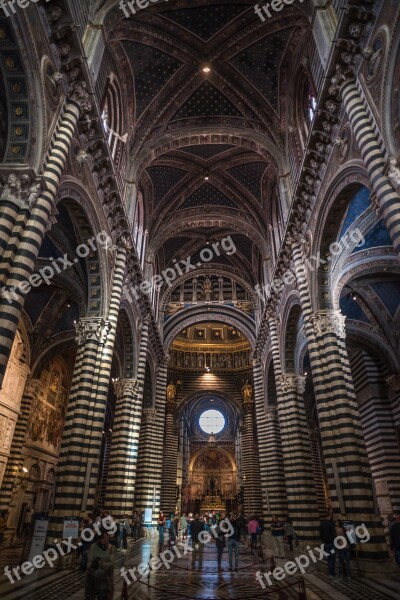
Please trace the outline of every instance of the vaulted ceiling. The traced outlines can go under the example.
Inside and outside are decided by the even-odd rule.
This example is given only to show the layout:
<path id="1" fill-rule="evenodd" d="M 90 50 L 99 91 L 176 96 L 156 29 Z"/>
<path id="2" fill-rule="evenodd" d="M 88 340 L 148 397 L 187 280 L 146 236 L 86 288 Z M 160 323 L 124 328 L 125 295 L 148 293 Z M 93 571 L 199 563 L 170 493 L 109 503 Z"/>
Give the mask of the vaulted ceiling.
<path id="1" fill-rule="evenodd" d="M 285 10 L 263 23 L 255 13 L 253 0 L 237 2 L 226 1 L 171 0 L 155 3 L 127 18 L 116 3 L 105 19 L 105 30 L 115 61 L 120 64 L 127 86 L 135 132 L 130 146 L 131 176 L 143 194 L 147 212 L 150 248 L 157 254 L 159 267 L 164 268 L 174 259 L 184 258 L 203 248 L 206 241 L 216 241 L 233 234 L 238 252 L 231 256 L 219 257 L 218 264 L 228 264 L 250 282 L 256 282 L 258 265 L 268 254 L 267 236 L 269 207 L 273 196 L 277 194 L 278 176 L 286 172 L 286 85 L 299 45 L 306 43 L 309 33 L 309 24 L 302 5 L 285 6 Z M 205 65 L 211 69 L 207 74 L 203 70 Z"/>

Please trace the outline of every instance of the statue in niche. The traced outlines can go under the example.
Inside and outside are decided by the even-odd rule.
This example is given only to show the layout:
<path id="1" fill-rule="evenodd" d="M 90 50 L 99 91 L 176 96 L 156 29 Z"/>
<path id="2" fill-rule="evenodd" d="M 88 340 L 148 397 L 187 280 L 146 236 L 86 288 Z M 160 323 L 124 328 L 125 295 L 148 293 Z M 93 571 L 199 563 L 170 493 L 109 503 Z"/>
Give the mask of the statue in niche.
<path id="1" fill-rule="evenodd" d="M 241 363 L 242 367 L 245 367 L 247 362 L 246 359 L 246 353 L 247 352 L 243 351 L 241 357 Z"/>
<path id="2" fill-rule="evenodd" d="M 197 366 L 197 355 L 196 353 L 192 353 L 191 356 L 191 366 L 192 368 L 196 368 Z"/>
<path id="3" fill-rule="evenodd" d="M 200 353 L 198 356 L 198 366 L 201 368 L 205 367 L 204 366 L 204 354 Z"/>
<path id="4" fill-rule="evenodd" d="M 215 493 L 215 481 L 213 475 L 211 475 L 210 482 L 210 487 L 211 495 L 214 495 Z"/>
<path id="5" fill-rule="evenodd" d="M 250 402 L 252 398 L 252 392 L 253 394 L 252 387 L 247 381 L 243 386 L 241 391 L 244 402 Z"/>
<path id="6" fill-rule="evenodd" d="M 190 353 L 185 353 L 185 367 L 190 367 Z"/>
<path id="7" fill-rule="evenodd" d="M 179 352 L 179 365 L 180 367 L 184 367 L 184 354 L 181 350 L 181 352 Z"/>
<path id="8" fill-rule="evenodd" d="M 49 386 L 50 390 L 57 394 L 60 383 L 60 379 L 61 377 L 60 372 L 56 369 L 54 369 L 51 375 L 50 385 Z"/>
<path id="9" fill-rule="evenodd" d="M 224 367 L 225 363 L 225 355 L 222 353 L 220 353 L 219 356 L 219 365 L 220 367 Z"/>
<path id="10" fill-rule="evenodd" d="M 171 401 L 175 400 L 176 394 L 176 387 L 172 381 L 168 384 L 167 389 L 167 400 L 170 401 Z"/>
<path id="11" fill-rule="evenodd" d="M 233 368 L 232 367 L 232 354 L 228 354 L 227 357 L 226 362 L 228 370 L 229 369 Z"/>
<path id="12" fill-rule="evenodd" d="M 234 355 L 234 360 L 235 368 L 240 368 L 240 360 L 239 355 L 240 354 L 236 353 Z"/>

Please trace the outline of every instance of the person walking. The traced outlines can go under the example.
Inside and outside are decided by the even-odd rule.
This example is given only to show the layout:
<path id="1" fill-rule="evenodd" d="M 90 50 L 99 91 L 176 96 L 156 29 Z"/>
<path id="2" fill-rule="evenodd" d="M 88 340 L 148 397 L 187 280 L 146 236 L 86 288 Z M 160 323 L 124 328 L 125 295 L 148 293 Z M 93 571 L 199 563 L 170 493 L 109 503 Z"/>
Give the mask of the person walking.
<path id="1" fill-rule="evenodd" d="M 187 536 L 187 532 L 188 524 L 187 518 L 185 513 L 183 513 L 180 518 L 179 521 L 179 525 L 181 537 L 181 541 L 185 540 Z"/>
<path id="2" fill-rule="evenodd" d="M 193 569 L 195 569 L 196 560 L 198 560 L 200 570 L 202 568 L 203 556 L 203 549 L 204 551 L 203 543 L 199 540 L 199 536 L 202 531 L 206 531 L 206 527 L 204 521 L 204 519 L 200 520 L 199 514 L 197 512 L 194 516 L 194 519 L 191 524 L 192 555 L 191 564 Z"/>
<path id="3" fill-rule="evenodd" d="M 263 517 L 259 517 L 261 518 L 258 518 L 258 522 L 259 526 L 258 531 L 258 541 L 261 546 L 262 536 L 265 530 L 265 523 Z"/>
<path id="4" fill-rule="evenodd" d="M 164 532 L 166 523 L 164 517 L 163 512 L 160 512 L 157 522 L 157 527 L 159 535 L 159 552 L 161 552 L 163 547 L 164 541 Z"/>
<path id="5" fill-rule="evenodd" d="M 170 547 L 174 545 L 175 545 L 178 535 L 178 530 L 179 516 L 174 514 L 175 513 L 171 513 L 170 517 L 171 523 L 170 528 L 169 545 Z"/>
<path id="6" fill-rule="evenodd" d="M 343 562 L 345 565 L 347 579 L 351 579 L 350 549 L 350 548 L 346 534 L 343 524 L 341 520 L 335 520 L 335 531 L 336 537 L 341 536 L 346 540 L 346 545 L 342 546 L 338 551 L 338 578 L 339 580 L 343 578 Z"/>
<path id="7" fill-rule="evenodd" d="M 243 536 L 246 540 L 246 533 L 247 521 L 243 512 L 241 512 L 236 521 L 240 531 L 241 539 Z"/>
<path id="8" fill-rule="evenodd" d="M 273 544 L 273 553 L 276 558 L 285 558 L 285 552 L 283 543 L 284 529 L 284 523 L 278 519 L 277 515 L 273 515 L 273 518 L 271 524 L 271 532 Z"/>
<path id="9" fill-rule="evenodd" d="M 6 512 L 2 512 L 0 515 L 0 547 L 4 541 L 4 537 L 7 523 L 7 514 Z"/>
<path id="10" fill-rule="evenodd" d="M 101 532 L 97 541 L 91 545 L 88 555 L 88 564 L 85 585 L 85 600 L 108 600 L 113 597 L 113 572 L 116 552 L 114 546 L 109 543 L 109 532 L 105 529 L 101 527 Z"/>
<path id="11" fill-rule="evenodd" d="M 394 514 L 395 522 L 391 525 L 390 530 L 390 549 L 394 556 L 396 564 L 400 567 L 400 511 Z"/>
<path id="12" fill-rule="evenodd" d="M 233 532 L 229 538 L 228 543 L 229 570 L 229 571 L 233 571 L 233 552 L 235 552 L 235 571 L 238 571 L 239 558 L 240 546 L 240 529 L 237 523 L 236 517 L 232 517 L 230 519 Z"/>
<path id="13" fill-rule="evenodd" d="M 293 551 L 293 542 L 295 533 L 294 530 L 293 523 L 292 519 L 288 517 L 285 522 L 284 529 L 284 535 L 287 539 L 289 546 L 289 551 Z"/>
<path id="14" fill-rule="evenodd" d="M 334 541 L 336 536 L 335 526 L 330 513 L 326 513 L 320 523 L 320 537 L 324 545 L 324 550 L 329 553 L 328 560 L 327 558 L 328 566 L 328 573 L 331 578 L 336 579 L 336 557 Z"/>
<path id="15" fill-rule="evenodd" d="M 225 535 L 221 530 L 218 524 L 215 530 L 214 535 L 216 536 L 216 540 L 217 558 L 218 571 L 220 572 L 223 570 L 222 567 L 222 557 L 226 544 L 226 540 Z"/>
<path id="16" fill-rule="evenodd" d="M 23 528 L 22 535 L 30 535 L 32 531 L 32 511 L 30 507 L 29 506 L 26 510 L 24 517 L 24 523 Z"/>
<path id="17" fill-rule="evenodd" d="M 253 549 L 257 549 L 257 539 L 259 526 L 260 525 L 255 515 L 251 516 L 248 525 L 248 531 L 250 535 L 251 540 L 250 545 L 252 555 L 253 553 Z"/>

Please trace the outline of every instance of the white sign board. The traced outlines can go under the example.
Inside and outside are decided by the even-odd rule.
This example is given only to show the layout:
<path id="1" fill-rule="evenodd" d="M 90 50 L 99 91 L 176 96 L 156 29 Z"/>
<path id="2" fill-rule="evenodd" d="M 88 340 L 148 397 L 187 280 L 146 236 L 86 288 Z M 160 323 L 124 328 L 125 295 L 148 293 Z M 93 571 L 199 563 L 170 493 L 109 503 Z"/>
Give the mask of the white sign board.
<path id="1" fill-rule="evenodd" d="M 144 519 L 144 523 L 152 523 L 152 512 L 153 512 L 151 508 L 146 508 L 145 511 Z"/>
<path id="2" fill-rule="evenodd" d="M 79 536 L 79 520 L 75 517 L 65 517 L 64 519 L 63 532 L 63 536 L 62 534 L 63 539 L 72 538 L 78 538 Z"/>
<path id="3" fill-rule="evenodd" d="M 34 557 L 41 554 L 44 550 L 47 532 L 48 524 L 48 520 L 36 520 L 35 523 L 34 531 L 28 560 L 31 562 Z"/>

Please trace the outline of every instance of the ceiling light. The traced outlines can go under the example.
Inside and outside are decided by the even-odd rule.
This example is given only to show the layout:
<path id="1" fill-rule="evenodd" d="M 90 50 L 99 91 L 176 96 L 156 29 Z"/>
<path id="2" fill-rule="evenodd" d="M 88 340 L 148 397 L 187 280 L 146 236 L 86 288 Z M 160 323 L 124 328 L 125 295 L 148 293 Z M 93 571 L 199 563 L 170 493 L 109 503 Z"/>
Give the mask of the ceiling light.
<path id="1" fill-rule="evenodd" d="M 355 302 L 357 299 L 358 298 L 356 293 L 355 292 L 352 294 L 352 298 Z"/>
<path id="2" fill-rule="evenodd" d="M 209 65 L 205 65 L 202 69 L 203 73 L 207 74 L 211 72 L 211 69 Z"/>

